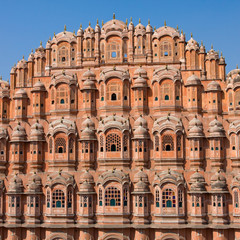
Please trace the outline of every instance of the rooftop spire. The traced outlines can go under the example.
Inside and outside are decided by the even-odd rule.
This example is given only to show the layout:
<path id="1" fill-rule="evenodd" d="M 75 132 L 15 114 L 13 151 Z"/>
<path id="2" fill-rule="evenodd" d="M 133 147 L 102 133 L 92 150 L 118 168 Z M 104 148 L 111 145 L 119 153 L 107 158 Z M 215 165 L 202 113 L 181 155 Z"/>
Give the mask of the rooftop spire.
<path id="1" fill-rule="evenodd" d="M 213 44 L 211 44 L 211 49 L 213 49 Z"/>
<path id="2" fill-rule="evenodd" d="M 183 35 L 183 30 L 181 30 L 181 34 Z"/>
<path id="3" fill-rule="evenodd" d="M 126 17 L 126 25 L 128 25 L 128 19 Z"/>
<path id="4" fill-rule="evenodd" d="M 98 18 L 97 20 L 97 26 L 99 23 Z"/>
<path id="5" fill-rule="evenodd" d="M 166 19 L 164 22 L 164 26 L 166 27 Z"/>
<path id="6" fill-rule="evenodd" d="M 236 69 L 238 69 L 238 63 L 236 66 Z"/>
<path id="7" fill-rule="evenodd" d="M 40 46 L 42 46 L 42 41 L 40 41 Z"/>
<path id="8" fill-rule="evenodd" d="M 148 19 L 148 25 L 150 25 L 150 19 Z"/>
<path id="9" fill-rule="evenodd" d="M 156 26 L 154 26 L 154 31 L 156 31 Z"/>
<path id="10" fill-rule="evenodd" d="M 104 25 L 104 21 L 102 19 L 102 27 Z"/>
<path id="11" fill-rule="evenodd" d="M 130 21 L 132 24 L 132 17 L 130 17 Z"/>
<path id="12" fill-rule="evenodd" d="M 113 19 L 115 19 L 115 13 L 113 13 Z"/>
<path id="13" fill-rule="evenodd" d="M 89 20 L 89 26 L 91 26 L 91 22 Z"/>
<path id="14" fill-rule="evenodd" d="M 139 23 L 141 23 L 141 18 L 139 18 Z"/>
<path id="15" fill-rule="evenodd" d="M 201 39 L 201 46 L 203 46 L 203 41 Z"/>
<path id="16" fill-rule="evenodd" d="M 66 25 L 64 25 L 64 32 L 66 32 L 67 28 L 66 29 Z"/>
<path id="17" fill-rule="evenodd" d="M 178 29 L 178 24 L 176 29 L 178 32 L 179 27 Z"/>
<path id="18" fill-rule="evenodd" d="M 191 37 L 192 39 L 193 35 L 191 32 Z"/>

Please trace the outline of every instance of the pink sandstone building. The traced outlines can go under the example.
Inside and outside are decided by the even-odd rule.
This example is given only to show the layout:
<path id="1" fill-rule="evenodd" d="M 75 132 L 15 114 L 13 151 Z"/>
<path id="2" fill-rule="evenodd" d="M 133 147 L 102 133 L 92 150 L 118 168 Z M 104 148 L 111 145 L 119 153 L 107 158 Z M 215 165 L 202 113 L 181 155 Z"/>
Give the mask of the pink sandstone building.
<path id="1" fill-rule="evenodd" d="M 184 34 L 177 29 L 165 25 L 159 28 L 152 28 L 150 23 L 145 27 L 140 23 L 135 26 L 118 20 L 114 18 L 100 27 L 98 23 L 94 29 L 89 25 L 84 31 L 81 26 L 76 34 L 65 30 L 48 40 L 45 48 L 41 45 L 26 59 L 21 59 L 12 69 L 10 75 L 10 84 L 0 80 L 0 239 L 53 240 L 169 240 L 240 239 L 240 70 L 236 69 L 227 74 L 225 72 L 225 58 L 212 48 L 207 52 L 203 44 L 199 45 L 192 37 L 187 42 Z"/>

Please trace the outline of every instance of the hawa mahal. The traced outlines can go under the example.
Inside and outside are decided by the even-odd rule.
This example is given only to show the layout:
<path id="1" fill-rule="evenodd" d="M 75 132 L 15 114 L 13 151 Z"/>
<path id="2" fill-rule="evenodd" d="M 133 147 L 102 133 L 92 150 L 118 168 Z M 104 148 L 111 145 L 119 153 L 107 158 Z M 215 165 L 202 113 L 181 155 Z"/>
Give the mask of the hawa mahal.
<path id="1" fill-rule="evenodd" d="M 45 47 L 41 44 L 36 50 L 31 52 L 27 60 L 23 57 L 10 71 L 10 83 L 0 80 L 0 239 L 5 240 L 76 240 L 203 240 L 213 239 L 217 240 L 240 239 L 240 69 L 235 69 L 226 74 L 225 69 L 226 65 L 224 57 L 212 48 L 208 51 L 191 36 L 188 41 L 180 30 L 165 25 L 154 30 L 149 22 L 145 28 L 140 21 L 135 27 L 132 21 L 124 23 L 113 16 L 112 20 L 92 28 L 90 24 L 86 29 L 80 27 L 76 34 L 65 29 L 48 40 Z"/>

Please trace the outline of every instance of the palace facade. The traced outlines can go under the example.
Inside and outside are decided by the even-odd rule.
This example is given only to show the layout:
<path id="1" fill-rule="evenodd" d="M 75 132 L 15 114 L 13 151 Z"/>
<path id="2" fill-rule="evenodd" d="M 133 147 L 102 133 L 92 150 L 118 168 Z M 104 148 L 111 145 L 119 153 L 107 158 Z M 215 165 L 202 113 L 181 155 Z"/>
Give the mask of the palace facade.
<path id="1" fill-rule="evenodd" d="M 48 40 L 45 48 L 41 45 L 25 59 L 21 59 L 12 69 L 10 75 L 10 83 L 0 80 L 0 239 L 89 240 L 167 240 L 240 239 L 240 70 L 236 69 L 227 74 L 225 72 L 225 58 L 212 48 L 208 51 L 192 37 L 187 42 L 184 34 L 177 29 L 165 25 L 154 30 L 149 23 L 146 27 L 141 24 L 125 23 L 114 18 L 101 26 L 97 23 L 94 30 L 90 25 L 84 30 L 81 26 L 76 35 L 66 29 Z"/>

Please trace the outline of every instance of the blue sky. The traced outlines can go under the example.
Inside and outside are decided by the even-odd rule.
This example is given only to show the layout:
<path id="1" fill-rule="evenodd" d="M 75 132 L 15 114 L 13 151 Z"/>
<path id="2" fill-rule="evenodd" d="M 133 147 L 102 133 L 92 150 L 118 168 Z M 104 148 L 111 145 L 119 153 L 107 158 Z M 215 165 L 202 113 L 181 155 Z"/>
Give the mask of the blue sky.
<path id="1" fill-rule="evenodd" d="M 142 23 L 146 26 L 149 18 L 152 26 L 161 27 L 164 23 L 165 19 L 168 26 L 176 27 L 178 25 L 186 34 L 186 39 L 189 40 L 191 32 L 193 33 L 193 38 L 199 42 L 202 40 L 208 51 L 212 43 L 215 50 L 222 51 L 226 59 L 227 67 L 227 72 L 236 67 L 236 63 L 240 65 L 239 52 L 240 54 L 240 20 L 239 16 L 240 4 L 240 0 L 203 0 L 199 1 L 191 0 L 155 0 L 140 0 L 136 1 L 130 0 L 108 1 L 102 0 L 94 1 L 90 0 L 86 1 L 78 0 L 73 1 L 59 0 L 42 0 L 38 1 L 34 0 L 0 0 L 0 75 L 2 75 L 4 80 L 10 78 L 10 74 L 11 67 L 24 55 L 26 59 L 33 48 L 37 48 L 42 40 L 44 46 L 49 38 L 55 32 L 62 32 L 66 23 L 68 31 L 78 30 L 81 23 L 85 29 L 88 26 L 89 20 L 94 27 L 97 19 L 105 22 L 111 19 L 114 12 L 116 14 L 116 18 L 124 21 L 132 16 L 135 26 L 140 18 Z"/>

